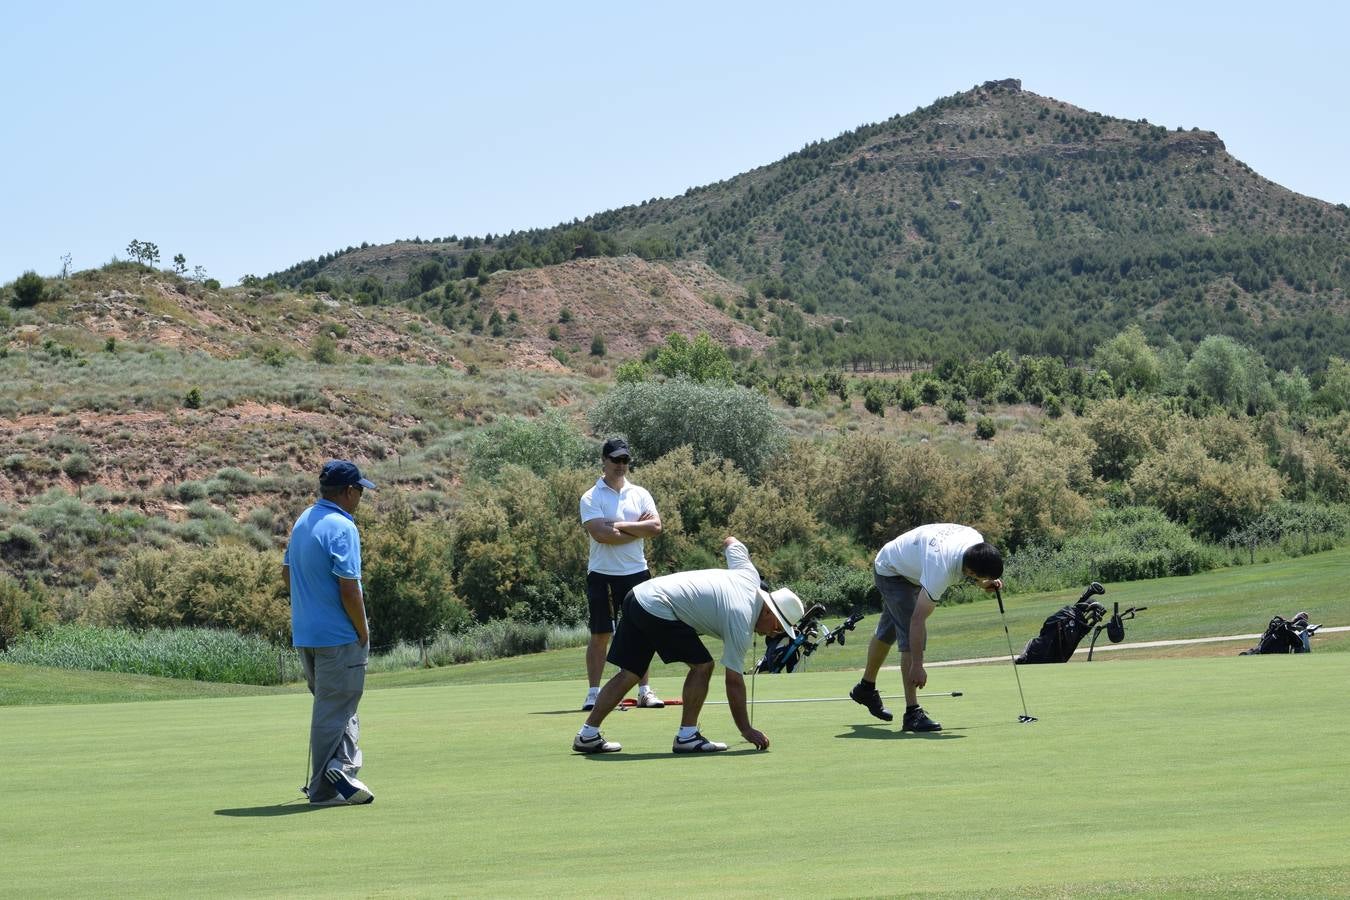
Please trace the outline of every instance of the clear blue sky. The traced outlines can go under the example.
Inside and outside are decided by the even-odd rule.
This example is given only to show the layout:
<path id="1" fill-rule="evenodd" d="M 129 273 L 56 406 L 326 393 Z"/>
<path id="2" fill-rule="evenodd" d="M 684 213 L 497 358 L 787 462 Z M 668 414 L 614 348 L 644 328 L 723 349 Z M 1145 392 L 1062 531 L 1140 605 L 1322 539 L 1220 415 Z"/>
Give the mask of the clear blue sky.
<path id="1" fill-rule="evenodd" d="M 1336 203 L 1350 202 L 1347 6 L 1343 3 L 1141 2 L 941 3 L 478 3 L 346 2 L 112 3 L 6 0 L 0 20 L 0 283 L 31 269 L 54 275 L 69 252 L 77 269 L 104 264 L 135 238 L 158 243 L 165 266 L 176 252 L 227 284 L 363 241 L 492 233 L 550 225 L 733 176 L 824 138 L 904 112 L 991 78 L 1020 77 L 1025 89 L 1113 116 L 1216 131 L 1234 156 L 1292 190 Z"/>

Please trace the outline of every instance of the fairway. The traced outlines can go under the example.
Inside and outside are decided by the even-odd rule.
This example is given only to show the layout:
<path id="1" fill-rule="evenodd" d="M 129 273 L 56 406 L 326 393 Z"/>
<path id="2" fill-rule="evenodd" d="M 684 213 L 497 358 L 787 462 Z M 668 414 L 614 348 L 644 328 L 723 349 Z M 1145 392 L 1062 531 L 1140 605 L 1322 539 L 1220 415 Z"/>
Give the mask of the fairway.
<path id="1" fill-rule="evenodd" d="M 529 684 L 445 685 L 371 691 L 363 704 L 364 777 L 378 797 L 370 807 L 309 809 L 300 802 L 309 700 L 304 694 L 0 709 L 0 749 L 7 797 L 0 815 L 6 894 L 14 896 L 530 896 L 892 896 L 915 892 L 1005 895 L 1153 893 L 1343 896 L 1350 881 L 1350 819 L 1347 815 L 1350 653 L 1299 656 L 1118 661 L 1110 665 L 1023 667 L 1027 705 L 1040 722 L 1019 726 L 1020 703 L 1009 665 L 935 670 L 930 691 L 965 691 L 964 697 L 928 700 L 928 710 L 947 727 L 940 735 L 913 736 L 871 719 L 854 703 L 759 704 L 754 719 L 774 743 L 766 754 L 736 743 L 728 753 L 692 759 L 668 753 L 679 714 L 674 708 L 613 713 L 603 730 L 625 750 L 599 758 L 574 755 L 567 749 L 579 723 L 575 680 Z M 821 672 L 758 677 L 757 699 L 843 695 L 856 673 Z M 709 737 L 736 740 L 726 706 L 710 706 L 701 719 Z M 657 685 L 672 697 L 678 685 L 668 678 Z M 710 699 L 722 699 L 719 676 Z"/>

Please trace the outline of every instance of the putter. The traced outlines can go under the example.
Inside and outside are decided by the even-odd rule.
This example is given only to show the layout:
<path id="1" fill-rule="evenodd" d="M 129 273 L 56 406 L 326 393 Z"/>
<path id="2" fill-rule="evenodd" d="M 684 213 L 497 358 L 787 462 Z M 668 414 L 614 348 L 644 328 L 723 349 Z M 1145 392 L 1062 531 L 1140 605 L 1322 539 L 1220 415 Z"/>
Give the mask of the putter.
<path id="1" fill-rule="evenodd" d="M 1038 721 L 1037 717 L 1030 716 L 1027 710 L 1024 694 L 1020 682 L 1020 675 L 1017 671 L 1017 667 L 1011 641 L 1010 634 L 1006 622 L 1006 616 L 1001 596 L 1001 590 L 996 587 L 995 592 L 1000 614 L 1008 644 L 1010 659 L 1012 663 L 1023 708 L 1023 713 L 1018 719 L 1019 724 L 1028 724 Z"/>

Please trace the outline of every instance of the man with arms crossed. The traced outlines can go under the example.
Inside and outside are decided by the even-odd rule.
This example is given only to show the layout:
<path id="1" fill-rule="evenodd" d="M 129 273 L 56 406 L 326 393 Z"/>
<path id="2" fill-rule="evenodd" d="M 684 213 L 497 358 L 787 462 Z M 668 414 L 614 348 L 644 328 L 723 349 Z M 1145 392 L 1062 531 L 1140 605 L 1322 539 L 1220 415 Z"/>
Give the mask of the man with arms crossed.
<path id="1" fill-rule="evenodd" d="M 876 684 L 877 674 L 898 637 L 901 653 L 901 666 L 906 708 L 902 723 L 902 731 L 939 732 L 942 726 L 929 718 L 917 701 L 917 691 L 926 686 L 927 676 L 923 664 L 927 638 L 926 621 L 948 587 L 967 576 L 988 592 L 1002 587 L 1003 561 L 1000 552 L 975 530 L 959 524 L 930 524 L 911 529 L 885 545 L 874 559 L 874 579 L 882 598 L 882 613 L 868 650 L 864 676 L 850 692 L 850 698 L 867 707 L 872 716 L 891 722 L 893 715 L 884 705 Z"/>
<path id="2" fill-rule="evenodd" d="M 336 460 L 325 463 L 320 476 L 320 499 L 301 514 L 294 525 L 284 558 L 283 573 L 290 587 L 293 638 L 313 700 L 310 733 L 311 777 L 304 790 L 313 805 L 366 804 L 374 800 L 371 790 L 355 777 L 362 765 L 357 708 L 362 696 L 369 648 L 369 630 L 361 582 L 360 537 L 353 517 L 364 490 L 376 487 L 350 461 Z"/>
<path id="3" fill-rule="evenodd" d="M 656 653 L 667 663 L 679 661 L 689 665 L 683 689 L 681 726 L 671 748 L 676 754 L 725 751 L 728 744 L 707 740 L 698 729 L 698 718 L 706 697 L 715 663 L 698 635 L 707 633 L 722 639 L 726 694 L 731 715 L 743 738 L 760 750 L 769 748 L 769 738 L 753 727 L 747 714 L 745 681 L 740 671 L 754 633 L 765 635 L 783 633 L 795 638 L 794 624 L 805 614 L 801 600 L 785 587 L 770 594 L 761 588 L 761 579 L 743 544 L 730 535 L 722 542 L 728 568 L 689 571 L 653 578 L 636 586 L 624 597 L 624 609 L 607 659 L 621 670 L 602 687 L 593 709 L 573 741 L 573 750 L 584 754 L 617 752 L 621 744 L 605 740 L 599 731 L 600 724 L 647 669 Z"/>
<path id="4" fill-rule="evenodd" d="M 588 534 L 590 548 L 586 588 L 588 601 L 590 638 L 586 655 L 589 689 L 581 710 L 590 711 L 595 704 L 604 667 L 606 653 L 624 597 L 633 587 L 651 578 L 644 552 L 644 538 L 660 535 L 662 524 L 650 492 L 626 479 L 631 456 L 629 445 L 621 438 L 610 438 L 602 446 L 602 476 L 580 499 L 580 518 Z M 665 705 L 651 689 L 644 669 L 639 685 L 638 706 L 659 708 Z"/>

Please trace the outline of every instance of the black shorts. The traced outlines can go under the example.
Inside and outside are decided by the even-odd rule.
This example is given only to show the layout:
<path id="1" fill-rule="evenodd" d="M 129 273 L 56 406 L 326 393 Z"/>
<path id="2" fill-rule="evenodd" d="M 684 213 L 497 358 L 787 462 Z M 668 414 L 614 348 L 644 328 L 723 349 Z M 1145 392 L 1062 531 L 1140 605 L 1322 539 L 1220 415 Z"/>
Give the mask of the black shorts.
<path id="1" fill-rule="evenodd" d="M 712 657 L 695 630 L 683 622 L 663 619 L 647 612 L 629 592 L 624 599 L 622 616 L 606 659 L 621 669 L 639 675 L 646 673 L 656 653 L 664 663 L 683 662 L 691 665 L 712 662 Z"/>
<path id="2" fill-rule="evenodd" d="M 607 634 L 615 631 L 615 621 L 619 616 L 624 596 L 635 586 L 651 578 L 650 570 L 644 570 L 638 573 L 627 575 L 609 575 L 591 571 L 587 573 L 586 589 L 588 604 L 588 617 L 589 629 L 592 634 Z"/>

